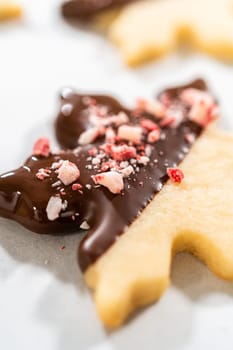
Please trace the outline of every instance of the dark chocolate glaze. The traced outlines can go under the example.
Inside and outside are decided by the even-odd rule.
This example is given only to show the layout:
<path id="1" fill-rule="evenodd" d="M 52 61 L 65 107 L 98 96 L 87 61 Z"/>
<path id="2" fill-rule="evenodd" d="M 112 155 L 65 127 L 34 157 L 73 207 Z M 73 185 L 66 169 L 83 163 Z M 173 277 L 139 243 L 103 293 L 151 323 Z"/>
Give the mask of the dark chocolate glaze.
<path id="1" fill-rule="evenodd" d="M 189 121 L 183 123 L 177 128 L 173 129 L 169 128 L 164 129 L 165 139 L 158 141 L 152 152 L 151 157 L 152 161 L 146 166 L 141 169 L 139 173 L 133 175 L 129 178 L 125 180 L 125 188 L 121 195 L 113 195 L 101 188 L 99 190 L 96 198 L 98 205 L 98 211 L 96 214 L 96 220 L 91 230 L 81 243 L 79 250 L 79 263 L 82 270 L 84 270 L 90 265 L 109 248 L 124 231 L 134 220 L 153 198 L 155 194 L 159 192 L 168 179 L 167 171 L 167 167 L 176 167 L 182 161 L 189 151 L 191 146 L 184 138 L 189 132 L 198 137 L 201 131 L 201 127 Z M 158 160 L 157 164 L 152 160 Z"/>
<path id="2" fill-rule="evenodd" d="M 53 162 L 57 162 L 61 159 L 68 160 L 74 163 L 79 162 L 79 156 L 70 151 L 64 153 L 51 155 L 47 157 L 30 156 L 23 166 L 16 170 L 4 174 L 0 176 L 0 216 L 16 220 L 25 227 L 32 231 L 43 234 L 61 234 L 72 232 L 79 230 L 79 226 L 82 222 L 87 210 L 86 203 L 81 202 L 82 195 L 77 191 L 73 191 L 71 186 L 67 186 L 61 185 L 57 187 L 50 186 L 58 181 L 57 174 L 53 171 L 51 175 L 42 181 L 36 178 L 36 174 L 40 168 L 50 168 Z M 48 202 L 51 196 L 55 196 L 61 192 L 58 190 L 63 188 L 66 194 L 61 196 L 62 200 L 68 203 L 66 210 L 62 211 L 60 216 L 57 220 L 53 221 L 48 220 L 46 210 Z M 89 196 L 85 192 L 85 197 Z"/>
<path id="3" fill-rule="evenodd" d="M 83 20 L 87 19 L 96 14 L 106 9 L 115 8 L 119 7 L 133 2 L 137 0 L 67 0 L 63 2 L 61 10 L 64 17 L 69 18 L 78 18 Z"/>
<path id="4" fill-rule="evenodd" d="M 199 90 L 206 91 L 207 90 L 207 86 L 204 80 L 200 79 L 196 79 L 191 83 L 177 87 L 169 88 L 163 91 L 159 94 L 159 98 L 163 93 L 165 93 L 172 99 L 178 99 L 180 94 L 184 89 L 189 88 L 194 88 Z"/>
<path id="5" fill-rule="evenodd" d="M 167 167 L 176 166 L 182 161 L 190 149 L 191 145 L 187 141 L 185 137 L 187 134 L 192 133 L 196 139 L 203 129 L 198 125 L 189 121 L 185 121 L 176 128 L 165 127 L 163 130 L 164 139 L 159 141 L 154 145 L 151 157 L 151 162 L 138 173 L 125 180 L 125 189 L 121 195 L 113 195 L 102 187 L 95 192 L 98 205 L 94 224 L 88 234 L 82 242 L 79 248 L 79 261 L 80 267 L 84 270 L 90 265 L 109 248 L 128 225 L 130 225 L 151 200 L 155 194 L 159 192 L 168 179 L 166 171 Z M 81 132 L 89 127 L 89 122 L 85 115 L 84 111 L 86 107 L 83 101 L 84 96 L 70 92 L 66 97 L 61 98 L 62 105 L 69 103 L 73 106 L 72 112 L 69 116 L 65 116 L 60 112 L 56 121 L 56 136 L 61 145 L 66 148 L 73 148 L 77 146 L 77 140 Z M 110 115 L 124 110 L 130 118 L 131 124 L 136 120 L 131 111 L 120 105 L 118 101 L 108 96 L 91 96 L 96 100 L 97 104 L 108 106 Z M 174 101 L 178 98 L 180 93 L 184 88 L 189 87 L 205 90 L 207 85 L 201 80 L 196 80 L 191 84 L 184 86 L 163 91 L 168 97 Z M 142 113 L 140 118 L 146 117 L 155 120 L 153 116 Z M 156 164 L 154 160 L 158 161 Z"/>
<path id="6" fill-rule="evenodd" d="M 59 154 L 51 154 L 47 157 L 31 156 L 21 168 L 0 176 L 0 215 L 17 221 L 30 230 L 41 233 L 64 233 L 80 231 L 80 225 L 85 221 L 89 224 L 90 230 L 79 246 L 79 260 L 80 268 L 84 271 L 114 243 L 119 235 L 139 216 L 141 212 L 161 189 L 168 179 L 167 168 L 176 166 L 182 161 L 189 151 L 192 145 L 186 138 L 187 134 L 192 134 L 195 140 L 201 133 L 202 127 L 185 118 L 177 127 L 173 128 L 169 126 L 162 128 L 162 136 L 159 141 L 151 145 L 151 152 L 149 164 L 140 167 L 137 171 L 124 180 L 124 190 L 119 194 L 113 194 L 106 188 L 102 186 L 95 186 L 91 177 L 99 172 L 98 168 L 90 167 L 89 151 L 93 146 L 97 147 L 104 143 L 104 136 L 100 137 L 95 143 L 77 148 L 73 151 L 63 151 Z M 56 135 L 61 145 L 66 148 L 75 148 L 77 144 L 77 139 L 82 132 L 90 128 L 90 123 L 87 113 L 87 97 L 66 89 L 62 92 L 61 101 L 61 110 L 56 121 Z M 77 165 L 80 170 L 80 177 L 77 182 L 83 186 L 81 191 L 72 191 L 72 185 L 55 187 L 50 186 L 58 180 L 57 175 L 54 171 L 42 181 L 35 177 L 40 168 L 51 169 L 52 163 L 61 160 L 68 160 Z M 92 96 L 97 104 L 107 106 L 107 112 L 108 116 L 124 111 L 128 116 L 131 124 L 138 124 L 143 117 L 156 121 L 156 117 L 142 111 L 135 118 L 135 111 L 131 111 L 125 108 L 112 97 L 104 96 Z M 59 194 L 63 201 L 67 201 L 67 206 L 60 214 L 59 218 L 53 221 L 48 220 L 46 209 L 49 199 Z M 168 97 L 176 103 L 182 88 L 165 90 Z M 199 80 L 188 86 L 205 89 L 205 84 Z M 188 108 L 185 106 L 184 113 L 188 114 Z M 61 194 L 62 187 L 65 193 Z"/>
<path id="7" fill-rule="evenodd" d="M 84 102 L 87 95 L 83 95 L 77 94 L 73 91 L 70 91 L 67 95 L 62 93 L 61 94 L 61 108 L 57 118 L 55 122 L 55 129 L 56 137 L 60 145 L 64 149 L 75 149 L 78 145 L 78 139 L 81 133 L 87 129 L 91 126 L 88 118 L 85 112 L 87 106 Z M 99 95 L 93 95 L 90 97 L 94 98 L 97 104 L 107 106 L 109 115 L 114 115 L 122 111 L 123 111 L 128 115 L 130 114 L 130 110 L 129 110 L 124 107 L 115 99 L 109 96 Z M 64 105 L 68 105 L 72 106 L 72 110 L 71 115 L 67 116 L 62 113 L 62 108 Z"/>

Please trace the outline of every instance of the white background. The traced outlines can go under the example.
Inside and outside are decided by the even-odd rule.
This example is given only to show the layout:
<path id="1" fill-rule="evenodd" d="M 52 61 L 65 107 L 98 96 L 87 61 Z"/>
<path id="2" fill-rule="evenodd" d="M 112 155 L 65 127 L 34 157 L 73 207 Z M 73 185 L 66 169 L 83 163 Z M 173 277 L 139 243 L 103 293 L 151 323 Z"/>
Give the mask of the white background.
<path id="1" fill-rule="evenodd" d="M 90 292 L 85 287 L 76 260 L 76 252 L 80 237 L 76 235 L 63 237 L 40 236 L 27 231 L 15 223 L 0 219 L 0 348 L 4 350 L 66 350 L 155 349 L 163 350 L 174 349 L 233 349 L 233 285 L 215 278 L 198 260 L 184 254 L 178 256 L 173 263 L 171 287 L 158 303 L 141 311 L 122 328 L 114 332 L 109 332 L 104 329 L 96 315 Z M 228 129 L 233 129 L 233 70 L 232 66 L 215 61 L 203 56 L 190 54 L 185 57 L 176 55 L 134 70 L 126 69 L 120 60 L 117 50 L 101 36 L 79 27 L 73 27 L 64 22 L 59 14 L 59 1 L 51 0 L 24 0 L 25 14 L 22 22 L 0 25 L 0 172 L 7 171 L 20 165 L 30 153 L 34 140 L 41 135 L 50 136 L 56 146 L 53 134 L 53 120 L 56 113 L 58 92 L 62 86 L 72 86 L 78 89 L 93 92 L 112 92 L 129 106 L 137 96 L 152 96 L 162 87 L 174 83 L 186 81 L 198 76 L 204 76 L 221 103 L 223 111 L 221 125 Z M 59 250 L 62 245 L 66 247 L 63 251 Z"/>

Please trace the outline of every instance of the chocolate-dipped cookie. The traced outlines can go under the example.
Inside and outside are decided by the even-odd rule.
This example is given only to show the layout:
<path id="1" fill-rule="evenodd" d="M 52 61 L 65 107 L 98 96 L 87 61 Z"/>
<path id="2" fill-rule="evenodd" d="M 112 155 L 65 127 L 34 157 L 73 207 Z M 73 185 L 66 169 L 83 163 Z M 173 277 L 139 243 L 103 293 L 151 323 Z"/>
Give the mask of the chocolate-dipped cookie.
<path id="1" fill-rule="evenodd" d="M 193 251 L 207 263 L 213 271 L 229 279 L 233 278 L 230 246 L 224 250 L 217 232 L 221 225 L 221 208 L 223 204 L 226 215 L 224 222 L 224 239 L 229 241 L 233 227 L 229 203 L 232 196 L 227 190 L 233 181 L 226 175 L 232 164 L 229 154 L 233 147 L 232 137 L 225 135 L 209 126 L 218 116 L 220 110 L 215 100 L 207 90 L 205 83 L 201 79 L 185 86 L 165 90 L 154 100 L 139 99 L 133 109 L 126 108 L 112 97 L 96 95 L 81 95 L 68 88 L 62 90 L 60 109 L 55 123 L 57 139 L 65 150 L 55 154 L 51 152 L 48 139 L 42 138 L 36 142 L 32 155 L 20 169 L 0 175 L 0 215 L 13 219 L 33 231 L 43 233 L 59 233 L 78 232 L 82 229 L 89 231 L 79 246 L 78 259 L 87 284 L 94 289 L 98 313 L 105 325 L 112 327 L 119 326 L 134 309 L 158 298 L 168 285 L 171 254 L 181 250 Z M 212 221 L 205 218 L 207 214 L 213 216 Z M 225 180 L 220 183 L 220 173 Z"/>

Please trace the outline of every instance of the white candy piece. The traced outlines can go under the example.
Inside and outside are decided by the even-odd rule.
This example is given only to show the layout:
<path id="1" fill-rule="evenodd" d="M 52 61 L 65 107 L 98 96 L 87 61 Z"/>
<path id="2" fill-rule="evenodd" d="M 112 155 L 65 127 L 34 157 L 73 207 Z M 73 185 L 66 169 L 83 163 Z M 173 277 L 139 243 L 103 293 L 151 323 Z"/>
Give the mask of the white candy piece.
<path id="1" fill-rule="evenodd" d="M 106 142 L 109 143 L 114 143 L 115 141 L 116 134 L 115 133 L 113 129 L 109 127 L 108 129 L 107 127 L 106 134 Z"/>
<path id="2" fill-rule="evenodd" d="M 89 223 L 88 225 L 87 221 L 83 221 L 81 225 L 80 226 L 81 229 L 85 230 L 89 230 L 90 228 Z"/>
<path id="3" fill-rule="evenodd" d="M 158 118 L 162 118 L 165 117 L 166 113 L 166 109 L 164 105 L 159 101 L 157 100 L 153 100 L 155 101 L 149 100 L 151 101 L 147 101 L 146 106 L 146 111 L 151 114 Z"/>
<path id="4" fill-rule="evenodd" d="M 203 126 L 206 126 L 209 122 L 218 117 L 219 111 L 212 96 L 208 93 L 204 91 L 200 91 L 196 89 L 192 88 L 188 88 L 183 91 L 180 95 L 180 97 L 181 101 L 191 107 L 190 113 L 189 114 L 189 118 L 199 124 Z"/>
<path id="5" fill-rule="evenodd" d="M 80 175 L 80 171 L 79 170 L 75 164 L 67 160 L 64 160 L 62 164 L 58 171 L 58 179 L 60 179 L 64 185 L 69 185 L 78 179 Z"/>
<path id="6" fill-rule="evenodd" d="M 180 95 L 180 97 L 181 101 L 189 106 L 193 106 L 195 104 L 202 102 L 207 106 L 210 107 L 215 103 L 212 96 L 208 93 L 207 92 L 198 90 L 194 88 L 186 88 L 188 89 L 184 89 Z"/>
<path id="7" fill-rule="evenodd" d="M 152 131 L 148 134 L 147 140 L 148 138 L 148 142 L 153 143 L 159 140 L 160 136 L 160 130 L 158 129 L 156 129 Z"/>
<path id="8" fill-rule="evenodd" d="M 61 211 L 63 207 L 62 200 L 61 198 L 56 196 L 51 196 L 47 205 L 46 210 L 47 216 L 50 221 L 53 221 L 57 219 L 58 218 Z"/>
<path id="9" fill-rule="evenodd" d="M 121 170 L 121 174 L 122 173 L 124 177 L 128 177 L 129 176 L 133 173 L 134 173 L 134 170 L 132 166 L 130 165 Z"/>
<path id="10" fill-rule="evenodd" d="M 138 159 L 138 163 L 143 165 L 147 165 L 150 160 L 147 156 L 141 156 L 139 160 Z"/>
<path id="11" fill-rule="evenodd" d="M 96 140 L 96 139 L 99 135 L 99 128 L 95 127 L 90 129 L 89 129 L 85 131 L 79 136 L 78 143 L 81 145 L 86 145 L 91 143 Z"/>
<path id="12" fill-rule="evenodd" d="M 141 143 L 142 133 L 142 128 L 137 126 L 135 126 L 121 125 L 118 130 L 118 134 L 119 138 L 129 141 L 133 142 L 133 143 L 137 144 Z"/>
<path id="13" fill-rule="evenodd" d="M 123 179 L 123 175 L 115 171 L 110 171 L 108 172 L 102 173 L 92 176 L 92 178 L 95 184 L 98 184 L 106 187 L 110 190 L 109 191 L 115 194 L 119 193 L 123 190 L 124 186 Z"/>
<path id="14" fill-rule="evenodd" d="M 205 103 L 201 101 L 201 102 L 194 104 L 190 111 L 189 115 L 189 119 L 199 124 L 199 125 L 206 126 L 208 123 L 208 117 L 209 107 Z"/>
<path id="15" fill-rule="evenodd" d="M 115 115 L 108 118 L 110 123 L 112 123 L 116 125 L 117 126 L 121 126 L 119 125 L 125 124 L 129 122 L 129 119 L 125 112 L 121 112 L 117 115 Z"/>

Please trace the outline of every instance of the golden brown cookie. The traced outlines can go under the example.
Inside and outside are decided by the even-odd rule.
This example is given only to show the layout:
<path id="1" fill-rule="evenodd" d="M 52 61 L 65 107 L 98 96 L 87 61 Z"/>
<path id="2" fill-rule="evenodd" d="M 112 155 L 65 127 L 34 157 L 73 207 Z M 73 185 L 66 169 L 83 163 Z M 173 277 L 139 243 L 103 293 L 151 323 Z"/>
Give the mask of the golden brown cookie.
<path id="1" fill-rule="evenodd" d="M 22 10 L 20 6 L 13 2 L 6 0 L 0 0 L 0 20 L 6 20 L 20 17 L 22 13 Z"/>
<path id="2" fill-rule="evenodd" d="M 63 15 L 68 18 L 76 18 L 83 20 L 87 20 L 99 29 L 102 29 L 107 32 L 111 40 L 118 45 L 122 56 L 125 62 L 130 65 L 136 65 L 152 59 L 157 58 L 174 50 L 181 44 L 191 46 L 200 51 L 225 59 L 232 60 L 233 56 L 233 0 L 145 0 L 141 1 L 131 0 L 115 0 L 109 1 L 105 0 L 101 1 L 89 0 L 68 0 L 63 3 L 62 9 Z"/>
<path id="3" fill-rule="evenodd" d="M 126 7 L 116 19 L 109 27 L 109 37 L 118 45 L 124 60 L 130 65 L 135 65 L 151 59 L 159 57 L 177 48 L 182 43 L 188 44 L 198 50 L 224 59 L 228 59 L 232 60 L 233 56 L 233 0 L 228 0 L 144 0 Z"/>
<path id="4" fill-rule="evenodd" d="M 177 252 L 186 251 L 192 253 L 204 262 L 218 276 L 227 280 L 233 280 L 233 210 L 232 206 L 233 198 L 233 160 L 232 156 L 233 148 L 233 135 L 220 131 L 212 126 L 207 129 L 193 147 L 190 153 L 180 165 L 185 177 L 181 184 L 177 185 L 170 180 L 141 214 L 117 241 L 96 263 L 89 267 L 84 276 L 87 283 L 94 291 L 94 297 L 99 317 L 107 327 L 117 327 L 136 309 L 142 306 L 153 302 L 160 298 L 169 285 L 172 258 Z"/>

